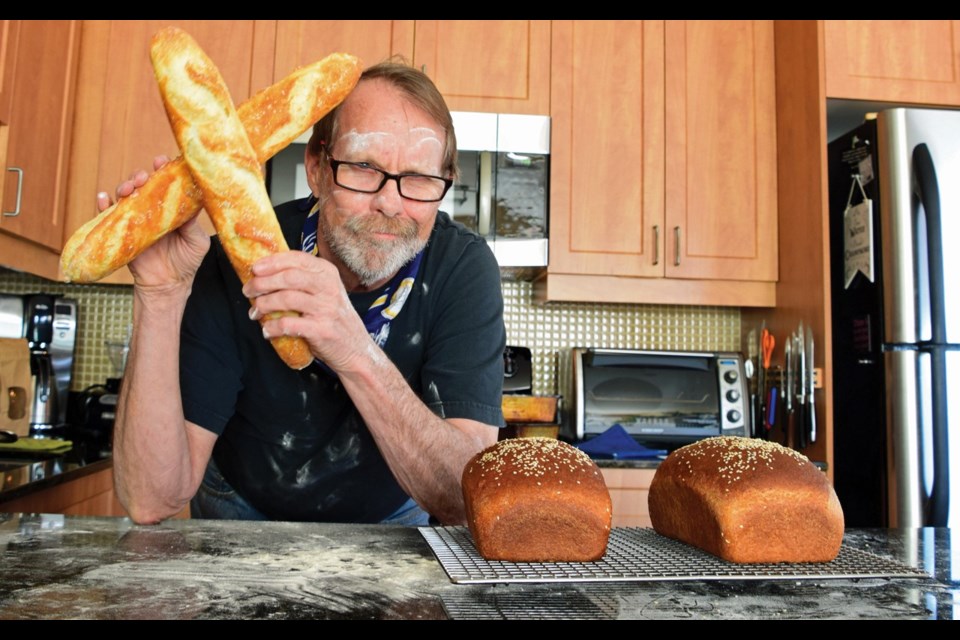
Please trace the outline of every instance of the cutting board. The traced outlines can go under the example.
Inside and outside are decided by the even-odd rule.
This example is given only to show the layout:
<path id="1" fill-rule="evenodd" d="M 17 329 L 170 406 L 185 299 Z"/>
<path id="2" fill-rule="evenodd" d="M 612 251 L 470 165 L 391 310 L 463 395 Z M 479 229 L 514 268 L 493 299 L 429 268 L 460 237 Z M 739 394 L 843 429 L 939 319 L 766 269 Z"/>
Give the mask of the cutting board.
<path id="1" fill-rule="evenodd" d="M 30 351 L 26 339 L 0 338 L 0 429 L 12 431 L 20 436 L 28 436 L 30 429 L 30 414 L 33 398 L 33 383 L 30 364 Z"/>

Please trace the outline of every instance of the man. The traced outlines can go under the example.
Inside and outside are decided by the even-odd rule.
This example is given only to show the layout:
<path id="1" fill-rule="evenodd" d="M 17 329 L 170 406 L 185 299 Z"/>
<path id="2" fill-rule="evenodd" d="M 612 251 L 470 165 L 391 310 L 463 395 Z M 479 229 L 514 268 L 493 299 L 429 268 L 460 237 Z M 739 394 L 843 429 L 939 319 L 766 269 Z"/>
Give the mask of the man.
<path id="1" fill-rule="evenodd" d="M 242 289 L 217 240 L 212 243 L 193 221 L 168 236 L 133 262 L 135 328 L 120 398 L 114 442 L 115 477 L 119 498 L 136 522 L 152 523 L 177 514 L 190 500 L 193 516 L 426 524 L 428 514 L 445 524 L 465 521 L 459 477 L 468 458 L 495 441 L 503 419 L 500 409 L 504 333 L 498 267 L 484 241 L 438 212 L 439 202 L 456 173 L 456 145 L 450 115 L 438 91 L 424 74 L 402 65 L 386 63 L 368 69 L 344 103 L 316 126 L 304 162 L 313 197 L 278 207 L 277 214 L 289 245 L 307 249 L 268 256 L 254 265 L 254 276 Z M 302 371 L 292 371 L 278 358 L 266 338 L 283 334 L 303 336 L 317 361 Z M 300 313 L 260 323 L 258 319 L 281 309 Z M 127 195 L 146 178 L 143 173 L 117 190 Z"/>

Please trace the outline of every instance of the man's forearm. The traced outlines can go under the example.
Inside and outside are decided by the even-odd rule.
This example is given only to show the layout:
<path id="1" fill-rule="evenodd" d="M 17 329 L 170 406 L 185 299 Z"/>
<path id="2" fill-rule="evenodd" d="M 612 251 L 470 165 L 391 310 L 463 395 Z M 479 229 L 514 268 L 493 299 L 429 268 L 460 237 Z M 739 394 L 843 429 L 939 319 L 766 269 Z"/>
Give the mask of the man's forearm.
<path id="1" fill-rule="evenodd" d="M 460 482 L 463 467 L 473 455 L 496 441 L 498 428 L 467 420 L 445 420 L 438 417 L 417 397 L 397 369 L 371 341 L 372 352 L 361 370 L 342 374 L 341 380 L 372 433 L 384 457 L 401 487 L 429 513 L 445 524 L 458 524 L 466 522 Z"/>
<path id="2" fill-rule="evenodd" d="M 183 291 L 179 289 L 159 295 L 135 289 L 134 314 L 135 328 L 117 410 L 117 418 L 114 436 L 114 471 L 118 497 L 135 522 L 154 523 L 178 513 L 194 494 L 215 438 L 212 433 L 207 443 L 203 434 L 191 432 L 184 420 L 179 383 L 179 327 L 189 289 Z"/>

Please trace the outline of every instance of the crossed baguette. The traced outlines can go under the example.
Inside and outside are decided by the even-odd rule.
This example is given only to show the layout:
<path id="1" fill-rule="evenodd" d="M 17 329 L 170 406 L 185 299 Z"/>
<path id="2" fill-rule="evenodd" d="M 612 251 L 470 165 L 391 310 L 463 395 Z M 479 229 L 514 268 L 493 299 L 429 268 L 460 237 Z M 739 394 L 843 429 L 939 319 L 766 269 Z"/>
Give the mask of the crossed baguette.
<path id="1" fill-rule="evenodd" d="M 127 264 L 163 236 L 192 218 L 203 206 L 203 197 L 182 158 L 177 158 L 156 171 L 135 194 L 120 201 L 80 227 L 65 244 L 61 257 L 61 272 L 66 281 L 85 283 L 97 281 Z M 348 54 L 334 53 L 319 61 L 296 70 L 281 81 L 257 93 L 237 107 L 237 113 L 260 163 L 265 162 L 290 143 L 341 102 L 357 83 L 361 69 L 359 59 Z"/>
<path id="2" fill-rule="evenodd" d="M 244 284 L 251 276 L 251 265 L 260 257 L 288 249 L 263 183 L 260 166 L 343 100 L 360 78 L 360 60 L 347 54 L 333 54 L 315 64 L 299 69 L 278 83 L 262 91 L 236 109 L 218 69 L 188 33 L 170 26 L 156 34 L 151 43 L 151 56 L 164 105 L 182 155 L 153 174 L 142 187 L 77 230 L 67 243 L 61 257 L 61 269 L 67 281 L 92 282 L 127 264 L 163 236 L 179 227 L 205 207 L 234 269 Z M 314 360 L 304 339 L 283 335 L 270 341 L 287 366 L 300 370 Z"/>

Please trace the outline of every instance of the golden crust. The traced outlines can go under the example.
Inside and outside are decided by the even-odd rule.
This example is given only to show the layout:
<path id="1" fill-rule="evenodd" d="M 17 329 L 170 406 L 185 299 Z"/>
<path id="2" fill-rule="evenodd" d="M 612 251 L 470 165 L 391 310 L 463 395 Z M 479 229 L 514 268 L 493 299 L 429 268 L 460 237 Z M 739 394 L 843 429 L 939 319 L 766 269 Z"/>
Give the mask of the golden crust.
<path id="1" fill-rule="evenodd" d="M 218 69 L 188 34 L 173 26 L 156 33 L 151 44 L 151 56 L 164 105 L 176 139 L 195 183 L 201 190 L 205 206 L 233 268 L 244 283 L 252 277 L 251 267 L 258 259 L 288 249 L 264 185 L 258 160 Z M 300 369 L 312 362 L 312 355 L 303 339 L 279 338 L 272 340 L 273 347 L 290 367 Z"/>
<path id="2" fill-rule="evenodd" d="M 718 437 L 705 439 L 674 451 L 658 467 L 648 495 L 649 512 L 654 529 L 660 534 L 683 541 L 729 561 L 741 563 L 777 562 L 826 562 L 835 558 L 841 546 L 844 527 L 843 513 L 838 499 L 826 476 L 802 454 L 772 442 L 746 438 Z"/>
<path id="3" fill-rule="evenodd" d="M 555 562 L 599 560 L 605 554 L 612 521 L 612 505 L 609 493 L 599 468 L 586 454 L 559 440 L 534 437 L 503 440 L 474 456 L 463 469 L 462 482 L 468 525 L 478 552 L 488 560 Z"/>
<path id="4" fill-rule="evenodd" d="M 135 195 L 124 199 L 81 226 L 67 242 L 61 255 L 61 270 L 65 281 L 92 282 L 103 278 L 131 261 L 165 234 L 176 229 L 196 214 L 203 205 L 203 197 L 183 160 L 179 157 L 154 173 Z M 260 163 L 265 162 L 340 103 L 356 85 L 361 71 L 360 60 L 348 54 L 334 53 L 315 63 L 298 69 L 279 82 L 260 91 L 236 109 Z"/>

